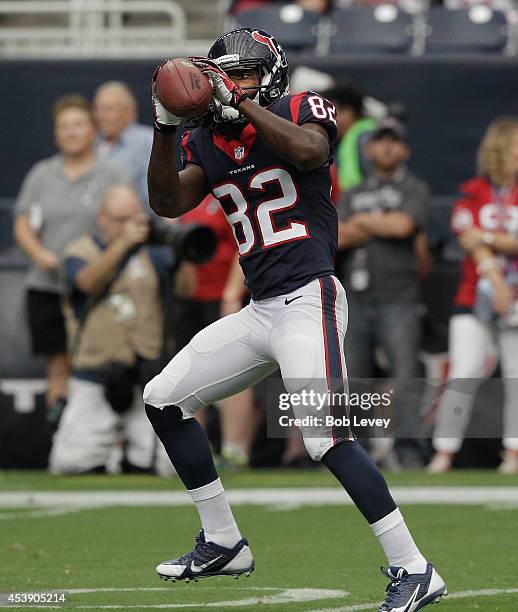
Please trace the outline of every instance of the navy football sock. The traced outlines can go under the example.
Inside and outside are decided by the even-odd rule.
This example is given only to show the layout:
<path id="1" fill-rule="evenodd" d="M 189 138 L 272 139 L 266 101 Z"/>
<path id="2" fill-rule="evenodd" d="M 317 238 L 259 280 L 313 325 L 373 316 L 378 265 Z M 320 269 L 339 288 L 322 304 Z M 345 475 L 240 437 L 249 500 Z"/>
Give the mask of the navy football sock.
<path id="1" fill-rule="evenodd" d="M 366 452 L 357 441 L 347 441 L 339 444 L 328 451 L 321 460 L 339 481 L 367 520 L 371 524 L 375 523 L 395 510 L 396 506 L 384 478 L 379 470 Z"/>
<path id="2" fill-rule="evenodd" d="M 209 441 L 205 432 L 196 419 L 192 418 L 183 420 L 181 409 L 175 405 L 166 406 L 162 410 L 147 404 L 145 406 L 146 413 L 157 435 L 163 444 L 168 455 L 180 478 L 188 490 L 197 489 L 218 479 L 218 475 L 214 464 Z"/>

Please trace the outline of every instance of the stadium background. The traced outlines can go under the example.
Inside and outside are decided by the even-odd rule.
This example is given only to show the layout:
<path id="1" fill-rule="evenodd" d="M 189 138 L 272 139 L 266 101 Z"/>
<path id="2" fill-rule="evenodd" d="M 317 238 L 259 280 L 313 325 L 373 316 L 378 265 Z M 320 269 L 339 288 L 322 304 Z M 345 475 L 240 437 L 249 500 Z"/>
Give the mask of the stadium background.
<path id="1" fill-rule="evenodd" d="M 449 230 L 449 215 L 458 184 L 474 172 L 476 149 L 485 128 L 494 117 L 515 114 L 518 97 L 518 58 L 447 55 L 416 58 L 404 56 L 318 57 L 291 53 L 289 58 L 292 71 L 301 66 L 323 71 L 337 78 L 348 78 L 370 95 L 385 103 L 401 101 L 407 109 L 409 142 L 412 149 L 411 170 L 431 185 L 430 221 L 427 231 L 435 256 L 434 271 L 423 289 L 427 306 L 425 348 L 433 353 L 447 351 L 447 323 L 458 276 L 460 256 Z M 150 123 L 148 95 L 149 77 L 158 60 L 21 60 L 0 61 L 0 83 L 3 91 L 14 92 L 0 101 L 3 117 L 24 117 L 24 121 L 3 121 L 4 143 L 0 151 L 0 161 L 3 172 L 0 200 L 0 277 L 4 307 L 0 312 L 0 378 L 9 380 L 0 384 L 0 400 L 9 416 L 0 426 L 0 438 L 5 442 L 0 447 L 0 466 L 40 467 L 44 464 L 49 441 L 39 436 L 43 415 L 33 408 L 41 398 L 29 399 L 33 392 L 19 378 L 37 379 L 42 373 L 42 363 L 31 356 L 24 321 L 19 315 L 23 308 L 23 277 L 27 261 L 13 245 L 12 230 L 12 210 L 15 197 L 24 176 L 33 163 L 53 152 L 53 140 L 50 109 L 56 97 L 72 91 L 91 97 L 99 83 L 115 78 L 127 82 L 138 97 L 141 122 Z M 484 450 L 482 463 L 495 464 L 497 445 L 489 443 L 489 457 Z M 479 452 L 466 461 L 478 465 Z M 13 400 L 12 385 L 23 400 Z M 33 436 L 27 438 L 25 433 L 28 423 Z M 20 401 L 30 402 L 25 406 L 12 408 Z M 26 452 L 27 443 L 33 452 Z"/>
<path id="2" fill-rule="evenodd" d="M 231 584 L 217 580 L 194 593 L 157 588 L 151 567 L 170 545 L 171 534 L 149 527 L 171 523 L 171 513 L 175 511 L 175 545 L 188 547 L 198 524 L 193 512 L 164 495 L 181 493 L 179 483 L 149 476 L 64 477 L 52 478 L 41 472 L 20 472 L 13 468 L 44 468 L 49 442 L 45 432 L 43 363 L 31 357 L 22 312 L 22 279 L 27 265 L 12 241 L 12 206 L 23 177 L 34 162 L 54 152 L 50 108 L 57 96 L 73 91 L 91 97 L 97 85 L 112 78 L 127 81 L 140 102 L 140 121 L 149 124 L 148 85 L 151 71 L 162 56 L 143 59 L 43 59 L 23 57 L 0 58 L 0 105 L 2 120 L 0 203 L 0 465 L 0 563 L 3 568 L 0 592 L 57 589 L 79 590 L 75 601 L 99 609 L 108 603 L 125 609 L 176 605 L 198 610 L 211 602 L 219 609 L 263 609 L 269 602 L 278 611 L 322 609 L 369 610 L 380 596 L 383 585 L 372 570 L 365 578 L 364 567 L 375 569 L 382 557 L 366 531 L 353 509 L 326 500 L 326 492 L 338 492 L 329 476 L 320 472 L 248 472 L 223 475 L 228 489 L 238 497 L 241 490 L 252 496 L 235 510 L 244 532 L 254 537 L 258 567 L 253 585 L 232 590 Z M 409 141 L 413 151 L 410 168 L 430 183 L 433 192 L 429 237 L 435 249 L 436 265 L 425 290 L 430 329 L 427 340 L 430 352 L 445 352 L 449 306 L 458 275 L 459 253 L 452 246 L 447 220 L 458 183 L 473 174 L 476 149 L 486 126 L 498 115 L 518 115 L 518 57 L 476 54 L 409 55 L 364 54 L 320 57 L 290 52 L 291 69 L 303 65 L 349 79 L 382 102 L 402 101 L 407 108 Z M 444 611 L 486 610 L 515 612 L 518 608 L 518 561 L 514 536 L 518 502 L 516 477 L 503 477 L 488 471 L 465 471 L 430 477 L 420 472 L 389 476 L 411 525 L 450 582 L 453 598 L 442 604 Z M 213 19 L 215 2 L 183 2 L 188 7 L 188 36 L 209 38 L 215 35 Z M 497 465 L 499 441 L 466 441 L 466 464 Z M 338 531 L 330 553 L 325 525 Z M 311 502 L 295 500 L 300 489 L 316 497 Z M 350 606 L 343 607 L 346 591 L 354 594 Z M 151 496 L 151 501 L 139 502 L 139 494 Z M 310 587 L 318 592 L 312 604 Z M 113 497 L 99 502 L 104 493 Z"/>

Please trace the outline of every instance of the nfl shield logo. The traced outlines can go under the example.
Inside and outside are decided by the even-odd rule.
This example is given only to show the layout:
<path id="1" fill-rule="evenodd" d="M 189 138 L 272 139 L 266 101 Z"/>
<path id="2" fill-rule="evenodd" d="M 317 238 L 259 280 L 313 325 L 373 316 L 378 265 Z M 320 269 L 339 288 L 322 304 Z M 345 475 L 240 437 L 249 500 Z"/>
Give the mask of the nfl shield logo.
<path id="1" fill-rule="evenodd" d="M 245 154 L 245 149 L 243 146 L 239 146 L 239 147 L 234 148 L 234 155 L 236 160 L 238 160 L 238 161 L 243 159 Z"/>

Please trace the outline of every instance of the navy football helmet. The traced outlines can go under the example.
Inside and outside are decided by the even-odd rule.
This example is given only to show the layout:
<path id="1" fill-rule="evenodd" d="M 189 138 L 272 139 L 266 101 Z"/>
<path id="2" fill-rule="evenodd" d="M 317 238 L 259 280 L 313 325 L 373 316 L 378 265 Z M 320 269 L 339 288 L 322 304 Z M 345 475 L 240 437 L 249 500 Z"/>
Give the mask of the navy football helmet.
<path id="1" fill-rule="evenodd" d="M 218 38 L 208 52 L 208 58 L 213 60 L 224 71 L 235 69 L 249 69 L 258 68 L 260 73 L 260 83 L 258 92 L 254 99 L 260 106 L 267 107 L 280 97 L 288 93 L 289 83 L 289 70 L 285 52 L 279 43 L 269 34 L 262 30 L 246 27 L 227 32 Z M 215 103 L 213 108 L 216 120 L 225 121 L 239 120 L 241 116 L 236 109 Z"/>

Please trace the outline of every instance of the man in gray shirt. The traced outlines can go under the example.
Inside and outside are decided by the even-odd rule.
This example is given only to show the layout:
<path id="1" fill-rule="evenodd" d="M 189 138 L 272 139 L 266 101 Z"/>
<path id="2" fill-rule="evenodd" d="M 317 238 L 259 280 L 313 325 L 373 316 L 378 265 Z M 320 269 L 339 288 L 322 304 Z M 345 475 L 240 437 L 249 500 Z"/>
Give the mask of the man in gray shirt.
<path id="1" fill-rule="evenodd" d="M 137 101 L 131 90 L 123 81 L 110 81 L 101 85 L 96 91 L 93 102 L 94 114 L 99 135 L 97 141 L 97 152 L 102 156 L 107 156 L 118 161 L 129 175 L 139 196 L 145 207 L 147 212 L 150 212 L 148 201 L 147 182 L 147 172 L 153 140 L 153 129 L 149 126 L 137 123 Z"/>
<path id="2" fill-rule="evenodd" d="M 54 105 L 54 131 L 58 154 L 39 162 L 30 170 L 23 183 L 15 208 L 16 219 L 14 229 L 17 242 L 32 260 L 27 279 L 27 310 L 33 353 L 45 355 L 47 364 L 47 404 L 51 414 L 58 415 L 67 395 L 68 363 L 65 327 L 61 307 L 61 299 L 64 292 L 61 270 L 61 259 L 66 246 L 72 241 L 94 229 L 96 213 L 106 188 L 115 183 L 128 183 L 128 177 L 116 162 L 97 158 L 94 148 L 96 134 L 90 105 L 83 97 L 73 95 L 60 98 Z"/>
<path id="3" fill-rule="evenodd" d="M 58 154 L 39 162 L 32 168 L 25 179 L 17 199 L 15 209 L 16 217 L 25 216 L 44 248 L 57 256 L 57 265 L 40 265 L 41 256 L 45 257 L 45 253 L 35 253 L 35 264 L 30 270 L 27 277 L 27 285 L 32 288 L 61 293 L 62 283 L 60 276 L 60 258 L 65 248 L 70 242 L 93 228 L 96 213 L 103 195 L 107 188 L 114 184 L 129 183 L 128 176 L 117 163 L 93 156 L 91 166 L 74 180 L 70 180 L 64 172 L 62 155 Z"/>
<path id="4" fill-rule="evenodd" d="M 373 163 L 373 171 L 360 185 L 344 194 L 339 204 L 339 246 L 341 250 L 337 264 L 337 273 L 346 290 L 349 304 L 349 321 L 345 344 L 349 357 L 348 372 L 351 379 L 372 377 L 375 369 L 374 349 L 381 345 L 387 357 L 389 373 L 395 380 L 397 395 L 393 401 L 396 410 L 397 436 L 396 450 L 401 464 L 413 468 L 421 463 L 420 444 L 415 439 L 419 429 L 419 405 L 410 405 L 409 397 L 415 399 L 413 382 L 419 376 L 418 357 L 420 324 L 418 310 L 420 283 L 414 245 L 415 236 L 426 225 L 428 189 L 425 183 L 410 173 L 404 164 L 410 155 L 403 126 L 394 119 L 386 119 L 381 122 L 373 133 L 366 151 Z"/>

